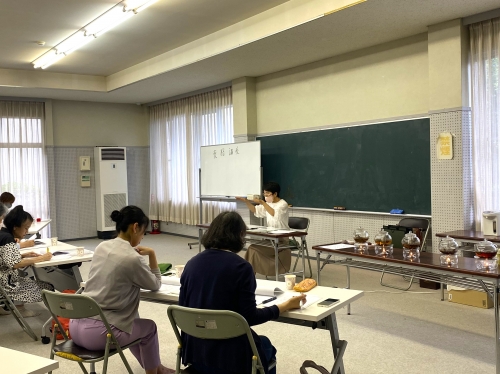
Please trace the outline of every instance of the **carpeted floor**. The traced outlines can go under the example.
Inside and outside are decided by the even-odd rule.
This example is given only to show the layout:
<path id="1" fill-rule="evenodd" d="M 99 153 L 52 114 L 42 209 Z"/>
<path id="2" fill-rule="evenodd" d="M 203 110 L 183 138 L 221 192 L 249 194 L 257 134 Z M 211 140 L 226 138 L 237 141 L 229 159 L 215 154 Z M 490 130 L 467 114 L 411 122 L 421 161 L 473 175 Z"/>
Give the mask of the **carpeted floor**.
<path id="1" fill-rule="evenodd" d="M 416 285 L 408 292 L 401 292 L 379 286 L 380 273 L 351 269 L 351 288 L 365 290 L 365 295 L 359 300 L 352 304 L 352 315 L 346 315 L 345 309 L 338 312 L 337 316 L 340 338 L 349 341 L 344 359 L 346 374 L 420 374 L 424 373 L 455 374 L 491 374 L 495 373 L 494 318 L 493 309 L 487 310 L 440 301 L 439 292 L 420 288 Z M 331 367 L 333 360 L 328 332 L 273 322 L 254 327 L 257 333 L 267 335 L 277 348 L 278 374 L 298 373 L 303 360 L 311 359 L 326 367 Z M 169 368 L 175 367 L 175 356 L 177 344 L 166 314 L 167 305 L 141 302 L 140 309 L 141 317 L 155 320 L 158 325 L 162 363 Z M 160 262 L 183 264 L 197 253 L 197 248 L 189 249 L 187 243 L 194 240 L 170 235 L 147 235 L 142 244 L 155 248 Z M 0 316 L 0 345 L 48 358 L 49 346 L 31 340 L 20 328 L 11 316 Z M 329 264 L 322 273 L 322 285 L 343 287 L 345 283 L 345 268 Z M 42 315 L 27 320 L 38 335 L 49 314 L 40 303 L 27 308 L 42 310 Z M 60 359 L 60 367 L 54 374 L 78 373 L 79 369 L 75 363 Z M 125 369 L 117 355 L 111 359 L 108 370 L 110 374 L 126 373 Z M 70 243 L 92 249 L 101 241 L 93 239 Z M 127 350 L 126 355 L 135 373 L 144 373 L 134 358 Z M 389 276 L 385 280 L 402 286 L 407 284 L 401 277 Z M 82 264 L 81 273 L 86 280 L 90 264 Z M 98 364 L 98 373 L 102 369 Z"/>

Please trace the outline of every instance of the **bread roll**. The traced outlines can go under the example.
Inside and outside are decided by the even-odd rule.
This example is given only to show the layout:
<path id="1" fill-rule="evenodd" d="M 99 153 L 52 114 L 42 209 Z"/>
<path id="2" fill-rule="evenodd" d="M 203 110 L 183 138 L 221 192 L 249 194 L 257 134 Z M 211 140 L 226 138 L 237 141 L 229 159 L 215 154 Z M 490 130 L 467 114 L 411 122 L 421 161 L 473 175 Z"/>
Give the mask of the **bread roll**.
<path id="1" fill-rule="evenodd" d="M 293 289 L 298 292 L 307 292 L 309 291 L 317 285 L 317 282 L 313 279 L 308 278 L 295 285 Z"/>

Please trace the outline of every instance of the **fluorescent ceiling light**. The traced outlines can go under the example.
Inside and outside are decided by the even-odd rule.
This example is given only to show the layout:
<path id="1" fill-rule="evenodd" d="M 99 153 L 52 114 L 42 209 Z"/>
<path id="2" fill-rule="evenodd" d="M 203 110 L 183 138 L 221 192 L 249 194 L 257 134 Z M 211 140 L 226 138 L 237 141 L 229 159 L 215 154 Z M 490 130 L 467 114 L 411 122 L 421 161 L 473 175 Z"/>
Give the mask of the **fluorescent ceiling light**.
<path id="1" fill-rule="evenodd" d="M 128 12 L 123 12 L 120 18 L 116 18 L 111 22 L 99 31 L 93 34 L 96 37 L 103 35 L 104 33 L 117 26 L 134 15 L 135 14 L 131 11 L 126 11 Z"/>
<path id="2" fill-rule="evenodd" d="M 150 6 L 159 0 L 129 0 L 120 2 L 106 12 L 102 14 L 85 26 L 66 39 L 32 62 L 35 68 L 40 68 L 44 69 L 81 47 L 130 18 L 134 15 Z"/>
<path id="3" fill-rule="evenodd" d="M 86 44 L 93 39 L 93 36 L 86 36 L 85 31 L 79 31 L 74 34 L 65 40 L 56 47 L 57 53 L 63 53 L 66 55 Z"/>
<path id="4" fill-rule="evenodd" d="M 65 57 L 65 54 L 61 53 L 62 54 L 56 54 L 53 59 L 50 60 L 45 63 L 45 64 L 40 67 L 43 69 L 45 69 L 52 65 L 54 63 L 58 61 L 64 57 Z"/>
<path id="5" fill-rule="evenodd" d="M 148 1 L 142 5 L 138 7 L 134 8 L 134 13 L 138 13 L 147 8 L 151 5 L 157 2 L 159 0 L 151 0 L 149 1 Z"/>
<path id="6" fill-rule="evenodd" d="M 50 50 L 46 53 L 38 58 L 34 61 L 33 62 L 34 68 L 39 68 L 43 66 L 49 62 L 53 60 L 57 57 L 57 53 L 55 49 L 51 49 L 53 50 Z"/>
<path id="7" fill-rule="evenodd" d="M 87 34 L 92 34 L 96 35 L 103 30 L 110 28 L 110 26 L 120 23 L 129 15 L 133 15 L 133 13 L 123 10 L 125 9 L 121 4 L 118 6 L 116 6 L 89 23 L 84 28 Z"/>

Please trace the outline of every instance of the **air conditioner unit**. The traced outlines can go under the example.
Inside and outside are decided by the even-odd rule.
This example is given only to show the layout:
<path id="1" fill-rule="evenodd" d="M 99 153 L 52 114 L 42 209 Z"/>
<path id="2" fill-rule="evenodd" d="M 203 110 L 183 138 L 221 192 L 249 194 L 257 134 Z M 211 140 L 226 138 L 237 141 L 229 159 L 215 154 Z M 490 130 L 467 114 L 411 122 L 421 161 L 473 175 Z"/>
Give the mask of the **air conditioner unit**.
<path id="1" fill-rule="evenodd" d="M 115 210 L 119 210 L 128 205 L 127 170 L 126 157 L 126 147 L 96 147 L 94 153 L 96 196 L 97 228 L 97 233 L 99 238 L 104 239 L 112 238 L 116 231 L 116 223 L 111 220 L 110 215 Z"/>

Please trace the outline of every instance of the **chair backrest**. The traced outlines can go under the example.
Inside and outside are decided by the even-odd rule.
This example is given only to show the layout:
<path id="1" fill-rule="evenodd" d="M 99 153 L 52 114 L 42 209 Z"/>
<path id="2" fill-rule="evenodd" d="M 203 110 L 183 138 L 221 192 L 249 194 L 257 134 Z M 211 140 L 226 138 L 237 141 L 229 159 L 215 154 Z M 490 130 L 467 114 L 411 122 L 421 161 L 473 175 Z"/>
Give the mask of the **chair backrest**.
<path id="1" fill-rule="evenodd" d="M 214 310 L 190 308 L 174 305 L 170 305 L 167 311 L 168 317 L 179 343 L 182 344 L 181 337 L 178 328 L 185 333 L 191 336 L 202 339 L 228 339 L 244 335 L 246 334 L 254 356 L 258 357 L 258 365 L 262 365 L 250 328 L 246 320 L 239 314 L 235 312 L 226 310 Z"/>
<path id="2" fill-rule="evenodd" d="M 289 227 L 292 229 L 299 230 L 303 230 L 307 232 L 309 225 L 309 219 L 304 217 L 289 217 L 288 222 Z"/>
<path id="3" fill-rule="evenodd" d="M 423 230 L 427 230 L 429 225 L 429 220 L 428 220 L 424 218 L 404 218 L 399 221 L 399 225 L 402 226 L 412 228 L 418 228 Z"/>
<path id="4" fill-rule="evenodd" d="M 58 293 L 46 290 L 42 290 L 42 300 L 52 314 L 60 317 L 74 319 L 86 318 L 98 316 L 105 320 L 105 318 L 99 305 L 91 298 L 87 296 L 78 294 L 70 294 Z"/>

